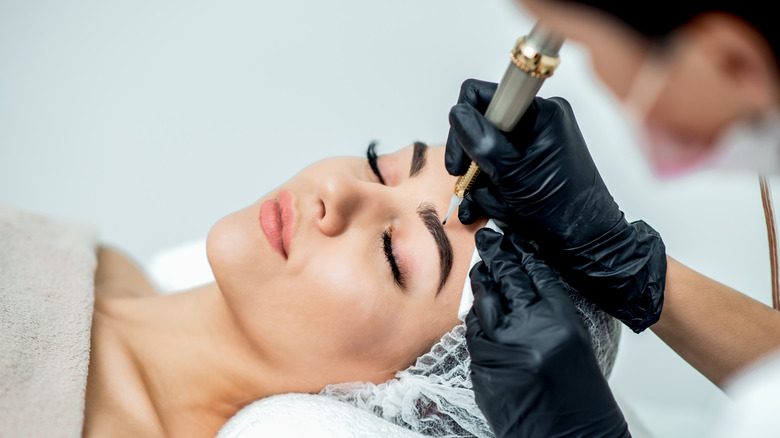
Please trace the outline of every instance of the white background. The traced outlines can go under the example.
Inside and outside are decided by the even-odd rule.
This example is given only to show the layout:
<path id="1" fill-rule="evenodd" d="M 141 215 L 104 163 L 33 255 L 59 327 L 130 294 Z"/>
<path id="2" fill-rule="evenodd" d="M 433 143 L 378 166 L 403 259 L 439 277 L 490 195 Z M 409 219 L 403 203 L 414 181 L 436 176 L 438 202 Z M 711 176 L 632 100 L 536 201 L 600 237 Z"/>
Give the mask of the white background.
<path id="1" fill-rule="evenodd" d="M 203 239 L 211 225 L 225 214 L 248 205 L 312 161 L 334 155 L 362 155 L 371 139 L 380 141 L 380 151 L 392 151 L 418 140 L 443 145 L 448 131 L 447 113 L 457 98 L 460 83 L 469 76 L 498 82 L 508 62 L 508 53 L 517 37 L 529 31 L 534 21 L 508 0 L 347 0 L 106 2 L 98 1 L 0 1 L 0 203 L 97 225 L 103 242 L 120 248 L 144 266 L 160 251 L 182 243 Z M 561 52 L 562 66 L 540 91 L 542 96 L 562 95 L 571 102 L 595 160 L 615 198 L 630 219 L 643 218 L 661 232 L 670 254 L 693 268 L 768 303 L 770 287 L 766 237 L 755 175 L 705 172 L 670 181 L 656 180 L 645 164 L 621 110 L 593 76 L 582 48 L 568 42 Z M 661 343 L 651 332 L 636 336 L 626 330 L 611 384 L 657 438 L 705 436 L 728 398 Z"/>

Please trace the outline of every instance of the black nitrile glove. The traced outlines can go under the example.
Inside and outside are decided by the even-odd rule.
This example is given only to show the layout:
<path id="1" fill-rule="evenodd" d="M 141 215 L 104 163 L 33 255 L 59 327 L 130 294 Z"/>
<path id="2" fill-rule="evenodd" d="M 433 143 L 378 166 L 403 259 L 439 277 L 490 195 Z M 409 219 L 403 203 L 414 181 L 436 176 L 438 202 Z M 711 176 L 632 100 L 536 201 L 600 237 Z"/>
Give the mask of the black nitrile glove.
<path id="1" fill-rule="evenodd" d="M 563 274 L 568 282 L 605 311 L 618 318 L 638 333 L 657 321 L 662 308 L 666 271 L 665 247 L 658 233 L 642 221 L 628 223 L 607 189 L 590 155 L 569 103 L 560 98 L 536 98 L 514 130 L 508 133 L 500 132 L 482 115 L 495 91 L 496 84 L 467 79 L 463 84 L 458 103 L 450 112 L 451 127 L 446 147 L 445 164 L 452 175 L 463 174 L 472 160 L 478 164 L 483 174 L 459 208 L 459 218 L 464 223 L 471 223 L 480 217 L 491 217 L 506 223 L 515 231 L 538 243 L 545 259 Z"/>
<path id="2" fill-rule="evenodd" d="M 512 234 L 505 236 L 488 229 L 477 231 L 476 240 L 481 260 L 469 273 L 476 302 L 466 319 L 467 328 L 466 339 L 471 358 L 471 375 L 476 401 L 498 438 L 537 437 L 553 438 L 562 437 L 630 437 L 626 422 L 600 370 L 586 329 L 560 278 L 551 268 L 533 256 L 530 248 L 519 236 Z"/>

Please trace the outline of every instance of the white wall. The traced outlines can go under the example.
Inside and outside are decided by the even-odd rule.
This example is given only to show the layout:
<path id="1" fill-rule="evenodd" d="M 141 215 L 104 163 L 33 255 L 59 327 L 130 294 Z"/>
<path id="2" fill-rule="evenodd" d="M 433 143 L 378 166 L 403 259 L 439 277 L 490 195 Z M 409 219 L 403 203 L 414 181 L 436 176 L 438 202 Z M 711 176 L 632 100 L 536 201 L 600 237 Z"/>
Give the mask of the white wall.
<path id="1" fill-rule="evenodd" d="M 361 155 L 372 138 L 388 152 L 417 140 L 443 145 L 448 131 L 447 114 L 457 97 L 461 81 L 469 77 L 499 81 L 515 39 L 529 30 L 534 22 L 508 0 L 373 0 L 202 1 L 134 2 L 0 0 L 0 203 L 97 224 L 104 242 L 118 246 L 144 265 L 159 251 L 180 243 L 200 239 L 220 216 L 249 204 L 313 160 L 338 154 Z M 569 43 L 563 48 L 560 71 L 542 87 L 541 96 L 561 95 L 571 101 L 603 177 L 629 219 L 643 218 L 662 233 L 670 254 L 698 270 L 766 302 L 769 298 L 769 268 L 759 193 L 754 175 L 707 172 L 672 181 L 656 181 L 643 162 L 619 107 L 592 76 L 581 48 Z M 727 398 L 649 333 L 636 336 L 626 331 L 612 384 L 657 437 L 702 437 Z"/>

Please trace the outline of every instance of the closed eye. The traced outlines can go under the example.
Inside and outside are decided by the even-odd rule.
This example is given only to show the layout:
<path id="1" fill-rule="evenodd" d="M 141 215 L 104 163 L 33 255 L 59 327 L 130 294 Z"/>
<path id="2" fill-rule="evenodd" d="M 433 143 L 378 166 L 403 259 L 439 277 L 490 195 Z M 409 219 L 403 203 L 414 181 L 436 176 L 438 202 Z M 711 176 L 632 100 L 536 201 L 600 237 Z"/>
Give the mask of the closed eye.
<path id="1" fill-rule="evenodd" d="M 375 150 L 376 146 L 376 142 L 372 141 L 369 145 L 367 151 L 367 159 L 368 163 L 371 168 L 372 172 L 376 175 L 379 180 L 380 184 L 386 185 L 386 184 L 377 163 L 378 157 Z"/>
<path id="2" fill-rule="evenodd" d="M 382 235 L 382 237 L 384 252 L 394 279 L 396 283 L 402 290 L 406 291 L 406 275 L 400 270 L 396 259 L 393 253 L 392 240 L 392 230 L 385 230 Z"/>

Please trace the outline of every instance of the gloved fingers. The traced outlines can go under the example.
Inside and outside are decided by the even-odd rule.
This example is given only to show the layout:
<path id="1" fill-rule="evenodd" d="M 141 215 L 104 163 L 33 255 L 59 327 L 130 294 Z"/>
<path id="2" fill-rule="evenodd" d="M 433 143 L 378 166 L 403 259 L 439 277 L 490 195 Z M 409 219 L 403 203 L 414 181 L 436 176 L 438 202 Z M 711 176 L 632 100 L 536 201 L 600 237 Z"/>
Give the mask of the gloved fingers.
<path id="1" fill-rule="evenodd" d="M 475 366 L 484 362 L 490 362 L 492 354 L 496 347 L 496 342 L 489 338 L 486 334 L 476 313 L 473 307 L 465 318 L 466 326 L 466 340 L 467 346 L 472 362 L 472 373 Z"/>
<path id="2" fill-rule="evenodd" d="M 477 109 L 463 102 L 452 107 L 449 114 L 450 127 L 445 150 L 445 166 L 451 175 L 463 175 L 467 170 L 472 160 L 482 167 L 480 161 L 475 159 L 475 149 L 487 149 L 482 155 L 486 155 L 494 152 L 494 144 L 503 136 Z M 502 143 L 506 143 L 505 138 Z"/>
<path id="3" fill-rule="evenodd" d="M 445 167 L 450 174 L 454 176 L 459 176 L 465 174 L 470 164 L 471 160 L 465 152 L 461 144 L 456 137 L 452 127 L 450 127 L 445 148 Z"/>
<path id="4" fill-rule="evenodd" d="M 479 218 L 489 217 L 483 209 L 477 203 L 473 202 L 470 196 L 466 196 L 458 207 L 458 217 L 461 223 L 465 225 L 469 225 L 475 223 Z"/>
<path id="5" fill-rule="evenodd" d="M 476 340 L 484 338 L 484 332 L 482 328 L 478 318 L 473 307 L 472 307 L 465 319 L 466 327 L 466 333 L 467 343 L 471 352 L 471 346 Z"/>
<path id="6" fill-rule="evenodd" d="M 507 223 L 511 222 L 512 214 L 495 187 L 491 184 L 485 186 L 473 188 L 468 196 L 462 202 L 458 212 L 459 218 L 463 224 L 470 224 L 481 218 L 491 218 L 500 220 Z"/>
<path id="7" fill-rule="evenodd" d="M 475 162 L 494 184 L 500 181 L 502 174 L 515 167 L 523 157 L 498 129 L 473 107 L 467 104 L 458 104 L 450 109 L 449 118 L 451 127 L 449 136 L 447 149 L 452 151 L 452 158 L 448 161 L 445 150 L 445 164 L 450 172 L 462 169 L 463 163 L 470 160 Z M 460 150 L 455 158 L 456 151 Z"/>
<path id="8" fill-rule="evenodd" d="M 500 286 L 500 294 L 504 296 L 510 307 L 514 309 L 528 305 L 538 300 L 538 296 L 530 278 L 523 269 L 521 259 L 522 253 L 517 246 L 512 244 L 508 236 L 513 236 L 513 234 L 506 236 L 491 230 L 483 228 L 476 233 L 475 238 L 476 245 L 483 262 L 492 276 L 492 280 Z M 472 287 L 475 282 L 472 277 Z"/>
<path id="9" fill-rule="evenodd" d="M 571 125 L 566 121 L 572 121 L 575 127 L 577 126 L 572 107 L 566 99 L 559 97 L 552 97 L 547 99 L 541 98 L 535 98 L 535 102 L 537 114 L 537 121 L 542 125 L 549 125 L 551 122 L 556 130 L 564 123 Z"/>
<path id="10" fill-rule="evenodd" d="M 537 256 L 529 244 L 521 237 L 515 234 L 510 234 L 505 238 L 504 245 L 511 245 L 519 257 L 520 262 L 524 271 L 527 275 L 535 290 L 539 297 L 544 300 L 557 311 L 564 311 L 569 312 L 575 310 L 564 284 L 559 274 Z M 516 303 L 510 299 L 510 306 L 514 308 L 517 305 L 522 305 L 523 303 Z M 502 281 L 501 277 L 497 277 L 498 281 Z"/>
<path id="11" fill-rule="evenodd" d="M 498 84 L 492 82 L 488 82 L 475 79 L 467 79 L 462 83 L 458 100 L 458 104 L 466 103 L 477 109 L 480 113 L 484 114 L 497 89 Z"/>
<path id="12" fill-rule="evenodd" d="M 503 238 L 502 234 L 488 228 L 480 228 L 475 234 L 475 240 L 476 248 L 482 261 L 486 264 L 494 257 L 494 253 L 500 250 L 499 247 Z"/>
<path id="13" fill-rule="evenodd" d="M 529 304 L 540 298 L 550 300 L 556 304 L 560 301 L 571 305 L 566 289 L 558 273 L 537 257 L 531 245 L 520 236 L 514 233 L 508 233 L 504 235 L 488 229 L 482 229 L 477 231 L 475 238 L 477 249 L 494 282 L 500 285 L 501 292 L 507 299 L 511 308 L 515 308 Z"/>
<path id="14" fill-rule="evenodd" d="M 495 280 L 500 283 L 504 278 L 515 274 L 516 271 L 522 268 L 522 258 L 527 253 L 531 253 L 532 251 L 530 244 L 526 243 L 521 237 L 513 233 L 501 234 L 495 231 L 485 228 L 476 231 L 475 238 L 476 247 L 483 262 L 487 265 Z"/>
<path id="15" fill-rule="evenodd" d="M 478 321 L 485 335 L 489 339 L 494 339 L 495 330 L 498 326 L 503 313 L 502 308 L 501 297 L 497 291 L 497 287 L 486 265 L 482 262 L 478 262 L 470 273 L 470 278 L 474 299 L 472 310 Z"/>
<path id="16" fill-rule="evenodd" d="M 458 100 L 458 104 L 471 105 L 479 114 L 484 114 L 496 90 L 497 84 L 473 79 L 468 79 L 462 83 Z M 449 131 L 445 151 L 445 166 L 449 173 L 456 176 L 463 175 L 467 170 L 470 164 L 471 160 L 464 150 L 462 144 L 458 141 L 451 127 Z"/>
<path id="17" fill-rule="evenodd" d="M 467 344 L 470 351 L 474 345 L 479 345 L 483 348 L 478 347 L 476 351 L 481 351 L 486 348 L 485 343 L 490 341 L 486 336 L 479 317 L 478 318 L 474 304 L 465 318 L 466 326 L 466 332 Z M 478 296 L 480 301 L 484 295 L 480 285 L 485 281 L 484 274 L 489 277 L 489 273 L 481 272 L 479 266 L 485 267 L 483 263 L 479 262 L 470 272 L 470 278 L 476 278 L 472 282 L 472 291 L 475 295 L 475 304 Z M 477 360 L 473 355 L 471 360 Z"/>
<path id="18" fill-rule="evenodd" d="M 510 135 L 516 140 L 514 147 L 499 130 L 490 122 L 483 115 L 496 90 L 496 84 L 474 80 L 467 80 L 462 85 L 458 103 L 451 109 L 449 118 L 451 127 L 448 134 L 445 152 L 445 166 L 451 175 L 461 175 L 465 173 L 471 161 L 475 161 L 483 171 L 487 171 L 493 181 L 497 183 L 501 168 L 506 167 L 511 168 L 513 163 L 520 158 L 517 151 L 525 148 L 532 141 L 538 113 L 541 107 L 548 109 L 545 120 L 548 121 L 556 114 L 555 110 L 565 107 L 571 109 L 567 102 L 561 99 L 547 103 L 541 98 L 535 98 Z M 485 168 L 493 161 L 486 161 L 491 157 L 501 157 L 504 164 L 496 169 Z M 500 151 L 495 148 L 500 145 L 504 146 Z M 506 155 L 513 151 L 514 155 Z"/>

